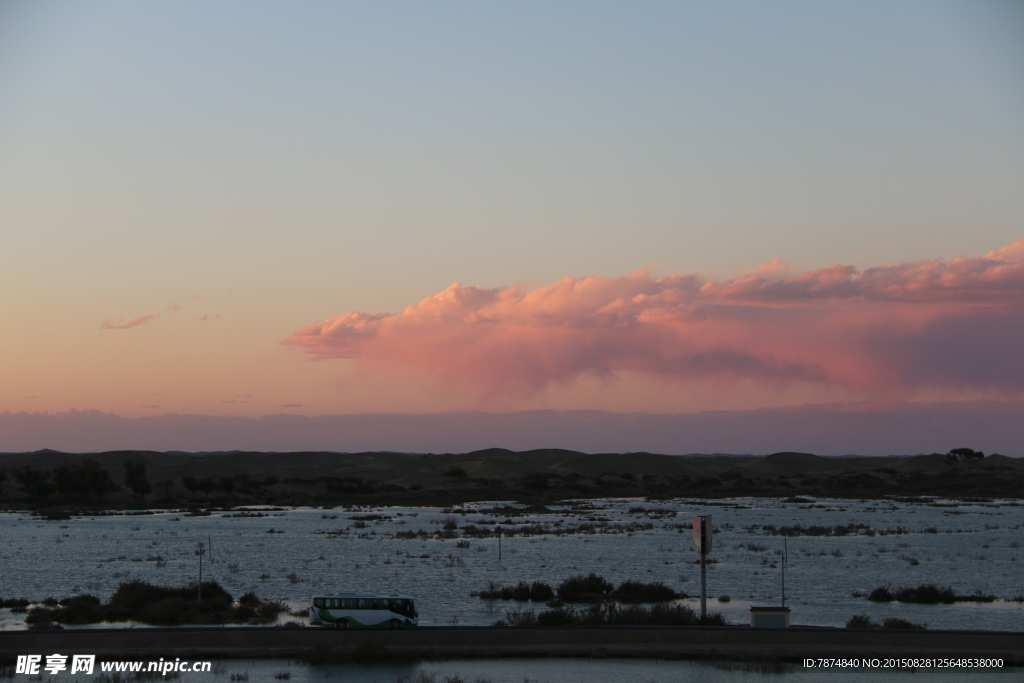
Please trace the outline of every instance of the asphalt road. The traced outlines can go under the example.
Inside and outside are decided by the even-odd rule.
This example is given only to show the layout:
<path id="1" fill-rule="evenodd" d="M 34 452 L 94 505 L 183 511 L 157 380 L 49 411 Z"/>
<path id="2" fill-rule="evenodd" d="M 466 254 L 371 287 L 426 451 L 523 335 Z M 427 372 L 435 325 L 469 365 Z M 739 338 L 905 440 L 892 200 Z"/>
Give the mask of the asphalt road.
<path id="1" fill-rule="evenodd" d="M 339 631 L 315 628 L 247 627 L 88 629 L 0 632 L 0 661 L 9 661 L 22 654 L 94 654 L 101 658 L 150 659 L 178 657 L 196 659 L 273 658 L 345 659 L 350 658 L 611 657 L 619 658 L 762 657 L 800 659 L 811 657 L 857 657 L 1002 658 L 1005 664 L 1024 665 L 1024 632 L 867 630 L 803 627 L 756 629 L 745 627 L 681 627 L 515 628 L 452 626 L 397 630 L 355 629 Z"/>

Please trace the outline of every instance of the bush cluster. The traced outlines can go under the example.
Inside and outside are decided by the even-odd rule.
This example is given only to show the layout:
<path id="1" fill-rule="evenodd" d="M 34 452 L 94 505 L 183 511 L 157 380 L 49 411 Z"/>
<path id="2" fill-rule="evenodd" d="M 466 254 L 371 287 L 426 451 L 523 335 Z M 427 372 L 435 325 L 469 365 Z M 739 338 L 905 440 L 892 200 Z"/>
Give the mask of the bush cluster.
<path id="1" fill-rule="evenodd" d="M 565 602 L 575 603 L 588 602 L 601 602 L 607 600 L 614 588 L 613 584 L 595 573 L 591 572 L 587 575 L 577 575 L 564 580 L 557 588 L 557 596 Z"/>
<path id="2" fill-rule="evenodd" d="M 522 601 L 545 602 L 554 598 L 554 590 L 547 584 L 536 580 L 531 584 L 521 580 L 516 586 L 499 586 L 492 582 L 488 588 L 475 594 L 483 599 L 492 600 L 496 599 Z"/>
<path id="3" fill-rule="evenodd" d="M 877 629 L 881 628 L 890 629 L 914 629 L 921 630 L 926 629 L 927 624 L 916 624 L 900 618 L 887 618 L 880 624 L 876 623 L 867 615 L 855 615 L 846 623 L 846 628 L 857 629 Z"/>
<path id="4" fill-rule="evenodd" d="M 907 603 L 926 604 L 952 604 L 956 602 L 991 602 L 995 600 L 995 596 L 983 594 L 980 589 L 969 595 L 957 595 L 952 587 L 941 588 L 934 584 L 922 584 L 916 587 L 903 587 L 893 591 L 890 586 L 885 586 L 874 589 L 868 596 L 869 601 L 880 602 L 888 602 L 895 601 Z"/>
<path id="5" fill-rule="evenodd" d="M 690 597 L 685 593 L 677 592 L 660 582 L 644 582 L 629 580 L 616 587 L 610 582 L 595 573 L 584 575 L 577 575 L 564 580 L 555 590 L 545 583 L 536 581 L 531 584 L 521 580 L 516 586 L 501 586 L 493 582 L 484 590 L 471 594 L 487 600 L 506 600 L 542 602 L 553 601 L 549 605 L 555 607 L 563 603 L 601 603 L 608 602 L 633 603 L 659 603 Z"/>
<path id="6" fill-rule="evenodd" d="M 647 583 L 629 580 L 621 584 L 611 592 L 610 597 L 619 602 L 630 603 L 654 603 L 665 602 L 688 597 L 687 594 L 678 592 L 660 582 L 653 582 Z"/>
<path id="7" fill-rule="evenodd" d="M 202 599 L 200 603 L 198 587 L 194 585 L 178 588 L 155 586 L 139 579 L 121 584 L 108 603 L 104 604 L 96 596 L 82 595 L 62 600 L 55 606 L 37 608 L 30 611 L 26 619 L 30 627 L 42 627 L 52 622 L 75 625 L 117 621 L 133 621 L 152 625 L 171 626 L 186 624 L 265 623 L 274 621 L 285 606 L 276 602 L 262 602 L 253 592 L 242 596 L 236 605 L 231 595 L 216 582 L 203 582 L 201 587 Z"/>

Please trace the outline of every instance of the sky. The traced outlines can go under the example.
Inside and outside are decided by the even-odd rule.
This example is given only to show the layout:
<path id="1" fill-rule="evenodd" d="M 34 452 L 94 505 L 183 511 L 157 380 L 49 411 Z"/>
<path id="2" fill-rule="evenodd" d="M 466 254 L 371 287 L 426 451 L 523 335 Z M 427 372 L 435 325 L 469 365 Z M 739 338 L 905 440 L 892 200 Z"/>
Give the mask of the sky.
<path id="1" fill-rule="evenodd" d="M 602 448 L 581 435 L 570 412 L 618 425 L 623 414 L 684 415 L 649 443 L 667 452 L 710 451 L 721 430 L 691 416 L 727 411 L 737 446 L 756 453 L 771 410 L 804 416 L 804 425 L 850 411 L 877 416 L 897 453 L 938 449 L 925 419 L 899 421 L 898 414 L 968 415 L 957 446 L 986 443 L 985 410 L 997 422 L 1024 409 L 1024 4 L 1010 0 L 703 2 L 80 2 L 1 0 L 0 16 L 0 452 L 63 444 L 61 448 L 178 447 L 155 425 L 179 415 L 207 419 L 209 444 L 254 443 L 252 426 L 270 415 L 316 418 L 381 413 L 406 426 L 410 415 L 457 414 L 447 430 L 473 429 L 475 445 L 520 443 L 483 415 L 562 411 L 568 423 L 538 431 L 563 447 Z M 885 439 L 861 441 L 837 428 L 836 437 L 807 441 L 818 452 L 886 452 Z M 388 446 L 337 427 L 317 447 Z M 1021 434 L 1005 428 L 989 448 L 1024 456 Z M 410 451 L 463 442 L 435 434 L 400 441 Z"/>

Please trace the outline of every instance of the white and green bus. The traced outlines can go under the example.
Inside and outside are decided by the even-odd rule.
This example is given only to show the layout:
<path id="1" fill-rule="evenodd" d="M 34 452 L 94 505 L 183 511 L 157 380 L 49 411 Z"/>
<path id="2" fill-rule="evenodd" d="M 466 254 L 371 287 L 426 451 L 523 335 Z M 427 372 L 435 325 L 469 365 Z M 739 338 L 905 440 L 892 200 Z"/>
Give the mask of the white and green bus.
<path id="1" fill-rule="evenodd" d="M 418 614 L 414 597 L 408 596 L 382 595 L 370 593 L 342 593 L 333 595 L 319 595 L 311 597 L 310 608 L 310 625 L 339 628 L 362 627 L 406 628 L 417 626 Z"/>

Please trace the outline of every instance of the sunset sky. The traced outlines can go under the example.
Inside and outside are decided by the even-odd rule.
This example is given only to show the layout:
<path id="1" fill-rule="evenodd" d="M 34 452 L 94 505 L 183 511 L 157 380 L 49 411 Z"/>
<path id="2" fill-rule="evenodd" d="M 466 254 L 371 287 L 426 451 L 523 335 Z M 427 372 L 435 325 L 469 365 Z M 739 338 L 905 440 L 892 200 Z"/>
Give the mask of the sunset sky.
<path id="1" fill-rule="evenodd" d="M 615 413 L 685 414 L 724 410 L 745 441 L 715 443 L 713 427 L 697 427 L 671 451 L 757 449 L 766 409 L 801 415 L 867 410 L 892 430 L 892 453 L 938 449 L 924 417 L 900 425 L 901 411 L 972 416 L 958 443 L 1024 456 L 1023 430 L 986 434 L 984 422 L 1024 418 L 1024 4 L 1014 0 L 795 2 L 63 2 L 12 0 L 0 7 L 0 449 L 190 448 L 258 447 L 244 426 L 275 415 L 485 413 L 552 410 Z M 524 445 L 478 420 L 472 440 L 407 437 L 400 447 Z M 145 427 L 182 416 L 213 418 L 209 439 L 178 442 Z M 317 441 L 274 442 L 273 447 L 389 447 L 399 442 L 349 439 L 341 428 Z M 886 452 L 884 437 L 858 443 L 838 434 L 806 445 L 822 452 Z M 564 447 L 601 448 L 548 425 L 545 438 Z M 135 425 L 132 439 L 96 433 Z"/>

